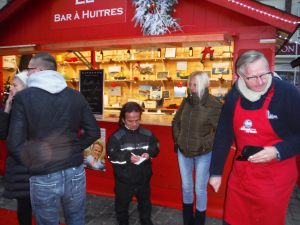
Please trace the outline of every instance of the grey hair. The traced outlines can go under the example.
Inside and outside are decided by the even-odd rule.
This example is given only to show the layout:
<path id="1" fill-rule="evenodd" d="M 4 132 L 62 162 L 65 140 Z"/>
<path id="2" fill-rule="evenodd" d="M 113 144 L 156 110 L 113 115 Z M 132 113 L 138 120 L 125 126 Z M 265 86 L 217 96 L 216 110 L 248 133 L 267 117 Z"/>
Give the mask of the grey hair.
<path id="1" fill-rule="evenodd" d="M 42 53 L 38 53 L 32 57 L 33 62 L 34 66 L 41 69 L 42 70 L 52 70 L 57 71 L 57 63 L 54 57 L 50 54 L 45 52 L 40 52 Z"/>
<path id="2" fill-rule="evenodd" d="M 20 82 L 22 86 L 22 90 L 28 88 L 28 87 L 18 76 L 14 76 L 13 78 L 12 76 L 12 80 L 16 79 L 20 81 L 18 82 Z"/>
<path id="3" fill-rule="evenodd" d="M 201 100 L 205 92 L 205 89 L 209 87 L 210 83 L 209 77 L 208 76 L 206 72 L 202 71 L 198 71 L 191 73 L 188 79 L 188 84 L 190 84 L 192 76 L 196 78 L 197 94 Z"/>
<path id="4" fill-rule="evenodd" d="M 263 59 L 265 61 L 266 67 L 267 68 L 269 68 L 269 64 L 267 59 L 263 53 L 253 50 L 251 50 L 245 52 L 237 58 L 235 65 L 237 75 L 244 76 L 245 78 L 245 70 L 250 64 L 254 63 L 259 60 Z"/>

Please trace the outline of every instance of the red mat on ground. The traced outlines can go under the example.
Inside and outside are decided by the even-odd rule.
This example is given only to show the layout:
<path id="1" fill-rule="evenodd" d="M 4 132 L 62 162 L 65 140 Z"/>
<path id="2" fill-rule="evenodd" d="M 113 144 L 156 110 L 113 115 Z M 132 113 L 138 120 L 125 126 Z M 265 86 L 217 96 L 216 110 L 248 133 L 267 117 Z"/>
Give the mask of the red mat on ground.
<path id="1" fill-rule="evenodd" d="M 10 210 L 6 209 L 0 208 L 0 218 L 1 224 L 18 225 L 19 225 L 19 223 L 17 217 L 17 212 L 15 211 Z M 37 225 L 36 224 L 34 220 L 34 216 L 33 218 L 33 225 Z M 62 224 L 60 223 L 60 225 L 64 225 Z"/>

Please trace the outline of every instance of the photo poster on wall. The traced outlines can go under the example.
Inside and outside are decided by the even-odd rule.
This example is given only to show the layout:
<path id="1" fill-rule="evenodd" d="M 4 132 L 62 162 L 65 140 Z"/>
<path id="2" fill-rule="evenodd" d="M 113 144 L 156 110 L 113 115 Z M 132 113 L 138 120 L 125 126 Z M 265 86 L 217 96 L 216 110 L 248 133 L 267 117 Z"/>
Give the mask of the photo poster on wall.
<path id="1" fill-rule="evenodd" d="M 154 85 L 139 85 L 139 95 L 149 95 L 150 97 L 151 89 L 153 86 Z"/>
<path id="2" fill-rule="evenodd" d="M 186 97 L 186 92 L 187 88 L 185 87 L 174 87 L 174 97 Z"/>
<path id="3" fill-rule="evenodd" d="M 229 65 L 230 67 L 229 63 L 212 63 L 212 73 L 215 74 L 229 74 Z"/>
<path id="4" fill-rule="evenodd" d="M 115 87 L 109 87 L 109 96 L 121 96 L 121 86 L 117 86 Z"/>
<path id="5" fill-rule="evenodd" d="M 169 71 L 157 71 L 156 75 L 156 79 L 159 80 L 167 80 L 169 76 Z"/>
<path id="6" fill-rule="evenodd" d="M 209 76 L 207 77 L 211 78 L 211 71 L 202 71 L 204 72 Z"/>
<path id="7" fill-rule="evenodd" d="M 162 87 L 153 87 L 155 86 L 151 87 L 150 92 L 150 99 L 157 100 L 161 99 L 162 97 Z"/>
<path id="8" fill-rule="evenodd" d="M 79 70 L 79 90 L 85 98 L 89 105 L 93 113 L 93 114 L 97 114 L 101 116 L 103 116 L 104 108 L 103 99 L 104 101 L 104 71 L 103 69 L 99 69 L 97 70 Z"/>
<path id="9" fill-rule="evenodd" d="M 178 61 L 177 64 L 177 77 L 181 77 L 180 76 L 181 71 L 187 71 L 187 61 Z"/>
<path id="10" fill-rule="evenodd" d="M 121 66 L 110 66 L 109 69 L 109 76 L 113 76 L 118 73 L 122 71 L 122 70 Z"/>
<path id="11" fill-rule="evenodd" d="M 101 171 L 106 171 L 106 160 L 105 162 L 106 154 L 106 148 L 105 141 L 106 133 L 106 129 L 102 128 L 99 128 L 99 132 L 101 133 L 101 138 L 97 140 L 90 146 L 83 151 L 84 159 L 84 167 L 88 169 L 96 170 Z"/>
<path id="12" fill-rule="evenodd" d="M 228 88 L 213 88 L 215 89 L 211 89 L 211 94 L 215 96 L 219 99 L 221 100 L 226 98 L 225 97 L 228 92 Z"/>
<path id="13" fill-rule="evenodd" d="M 153 75 L 154 73 L 154 65 L 152 64 L 140 64 L 140 74 L 144 74 Z"/>

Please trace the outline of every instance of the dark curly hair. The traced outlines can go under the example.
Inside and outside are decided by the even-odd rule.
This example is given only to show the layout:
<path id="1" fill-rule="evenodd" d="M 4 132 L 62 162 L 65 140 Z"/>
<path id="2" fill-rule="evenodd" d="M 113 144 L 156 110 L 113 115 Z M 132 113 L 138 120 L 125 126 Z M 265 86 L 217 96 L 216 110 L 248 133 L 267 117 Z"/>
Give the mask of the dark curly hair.
<path id="1" fill-rule="evenodd" d="M 127 102 L 127 103 L 123 105 L 120 113 L 119 120 L 119 126 L 121 127 L 125 125 L 123 121 L 123 118 L 125 121 L 125 115 L 127 112 L 130 113 L 134 111 L 135 112 L 139 112 L 141 117 L 142 113 L 142 107 L 138 104 L 135 102 Z"/>

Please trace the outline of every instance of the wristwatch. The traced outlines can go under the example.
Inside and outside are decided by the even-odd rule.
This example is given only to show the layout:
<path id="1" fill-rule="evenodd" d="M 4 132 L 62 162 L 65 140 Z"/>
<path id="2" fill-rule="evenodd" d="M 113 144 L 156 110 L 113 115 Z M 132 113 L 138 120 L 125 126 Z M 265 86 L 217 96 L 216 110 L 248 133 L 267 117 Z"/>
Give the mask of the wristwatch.
<path id="1" fill-rule="evenodd" d="M 276 159 L 279 160 L 280 159 L 280 155 L 278 150 L 276 149 L 277 154 L 276 155 Z"/>

